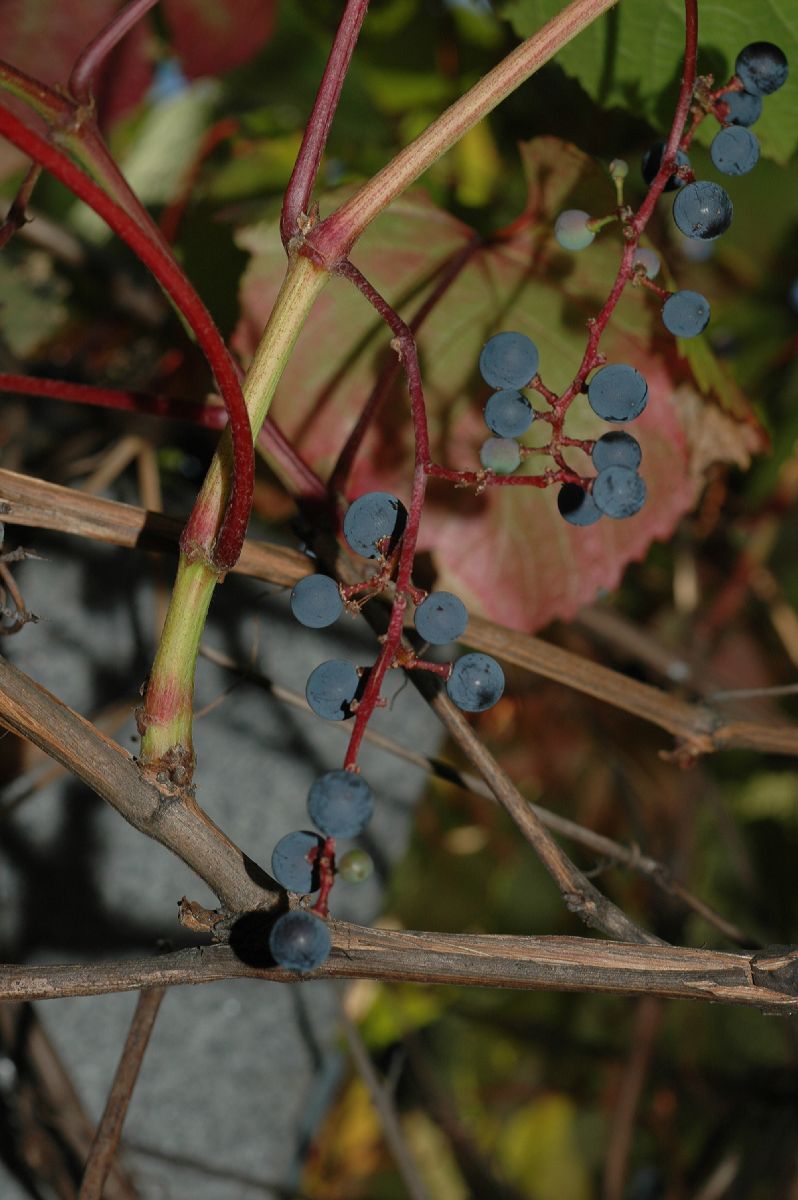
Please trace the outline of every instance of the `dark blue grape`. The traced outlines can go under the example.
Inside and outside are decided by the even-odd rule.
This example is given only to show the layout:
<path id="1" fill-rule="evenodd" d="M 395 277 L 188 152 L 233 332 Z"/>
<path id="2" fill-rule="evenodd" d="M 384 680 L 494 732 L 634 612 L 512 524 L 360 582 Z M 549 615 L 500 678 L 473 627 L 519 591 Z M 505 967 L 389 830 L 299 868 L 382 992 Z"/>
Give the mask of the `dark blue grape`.
<path id="1" fill-rule="evenodd" d="M 636 471 L 640 465 L 642 456 L 640 446 L 636 439 L 624 431 L 612 430 L 596 441 L 591 456 L 595 468 L 599 472 L 611 466 L 623 466 Z"/>
<path id="2" fill-rule="evenodd" d="M 336 770 L 327 773 L 316 779 L 311 787 L 308 798 L 308 811 L 313 822 L 328 837 L 355 837 L 365 829 L 373 815 L 374 799 L 371 789 L 361 776 L 346 770 Z"/>
<path id="3" fill-rule="evenodd" d="M 726 119 L 729 124 L 748 127 L 755 123 L 760 118 L 763 102 L 761 96 L 747 91 L 728 92 L 721 98 L 728 105 L 728 114 Z"/>
<path id="4" fill-rule="evenodd" d="M 490 656 L 480 653 L 469 653 L 456 660 L 446 686 L 449 697 L 457 707 L 468 712 L 478 712 L 486 710 L 496 704 L 502 695 L 505 684 L 504 674 L 498 662 Z"/>
<path id="5" fill-rule="evenodd" d="M 380 553 L 391 553 L 401 539 L 407 521 L 407 512 L 400 500 L 392 494 L 381 492 L 373 492 L 362 495 L 351 504 L 344 518 L 343 531 L 346 542 L 354 552 L 368 558 L 379 557 Z"/>
<path id="6" fill-rule="evenodd" d="M 735 72 L 742 82 L 746 92 L 762 95 L 769 95 L 782 87 L 788 76 L 788 61 L 783 51 L 777 46 L 768 42 L 758 42 L 747 45 L 738 55 L 735 66 Z"/>
<path id="7" fill-rule="evenodd" d="M 699 293 L 688 290 L 682 290 L 672 294 L 664 304 L 662 310 L 662 318 L 666 328 L 675 336 L 686 338 L 694 337 L 705 329 L 710 319 L 710 306 L 704 296 Z"/>
<path id="8" fill-rule="evenodd" d="M 486 403 L 484 410 L 484 418 L 488 428 L 500 438 L 516 438 L 522 436 L 529 428 L 534 418 L 534 412 L 527 398 L 517 390 L 501 390 L 493 394 Z"/>
<path id="9" fill-rule="evenodd" d="M 592 377 L 588 386 L 588 402 L 595 413 L 606 421 L 619 422 L 631 421 L 641 414 L 647 404 L 648 388 L 645 378 L 633 367 L 623 364 L 612 364 L 599 369 Z"/>
<path id="10" fill-rule="evenodd" d="M 310 628 L 324 628 L 334 623 L 343 611 L 343 605 L 337 582 L 327 575 L 309 575 L 298 581 L 291 592 L 290 605 L 294 617 L 303 625 Z"/>
<path id="11" fill-rule="evenodd" d="M 630 468 L 619 466 L 610 466 L 599 473 L 594 481 L 592 495 L 597 506 L 606 516 L 616 519 L 628 518 L 636 514 L 644 504 L 646 497 L 646 485 L 638 473 Z"/>
<path id="12" fill-rule="evenodd" d="M 306 831 L 295 831 L 286 835 L 278 841 L 273 851 L 271 862 L 273 877 L 285 888 L 297 893 L 308 894 L 316 891 L 320 887 L 318 858 L 324 840 L 317 833 Z M 308 857 L 311 852 L 315 852 L 316 856 L 312 862 Z"/>
<path id="13" fill-rule="evenodd" d="M 293 910 L 284 914 L 274 923 L 269 936 L 269 947 L 275 962 L 285 969 L 305 973 L 315 970 L 325 962 L 331 952 L 331 939 L 328 927 L 324 921 L 310 912 L 303 910 Z"/>
<path id="14" fill-rule="evenodd" d="M 595 504 L 591 495 L 576 483 L 565 483 L 561 487 L 557 497 L 558 510 L 563 518 L 571 525 L 582 527 L 592 525 L 600 519 L 602 514 Z"/>
<path id="15" fill-rule="evenodd" d="M 468 615 L 465 605 L 456 595 L 443 591 L 431 593 L 416 609 L 414 619 L 416 629 L 425 642 L 435 645 L 444 645 L 456 640 L 464 633 L 468 622 Z"/>
<path id="16" fill-rule="evenodd" d="M 760 156 L 760 148 L 758 139 L 750 130 L 741 126 L 728 126 L 717 133 L 712 142 L 710 149 L 710 154 L 714 165 L 722 173 L 734 176 L 746 174 L 756 166 Z"/>
<path id="17" fill-rule="evenodd" d="M 535 343 L 524 334 L 516 332 L 504 332 L 493 336 L 484 346 L 480 355 L 479 368 L 481 376 L 488 385 L 497 389 L 517 389 L 525 387 L 536 375 L 539 363 L 539 353 Z"/>
<path id="18" fill-rule="evenodd" d="M 660 169 L 663 154 L 666 146 L 666 142 L 659 142 L 648 148 L 641 161 L 641 172 L 645 183 L 650 185 Z M 684 180 L 674 173 L 665 184 L 664 191 L 672 191 L 683 186 Z M 690 167 L 690 160 L 687 154 L 681 150 L 677 150 L 676 159 L 677 165 L 681 167 Z"/>
<path id="19" fill-rule="evenodd" d="M 352 716 L 351 706 L 360 685 L 360 678 L 354 665 L 347 660 L 328 660 L 317 667 L 311 672 L 306 685 L 306 698 L 311 709 L 318 715 L 330 720 L 344 720 Z"/>
<path id="20" fill-rule="evenodd" d="M 686 237 L 704 240 L 713 240 L 726 231 L 731 223 L 733 212 L 733 207 L 730 197 L 723 187 L 713 182 L 705 181 L 696 181 L 687 185 L 679 192 L 674 201 L 673 214 L 676 225 Z"/>

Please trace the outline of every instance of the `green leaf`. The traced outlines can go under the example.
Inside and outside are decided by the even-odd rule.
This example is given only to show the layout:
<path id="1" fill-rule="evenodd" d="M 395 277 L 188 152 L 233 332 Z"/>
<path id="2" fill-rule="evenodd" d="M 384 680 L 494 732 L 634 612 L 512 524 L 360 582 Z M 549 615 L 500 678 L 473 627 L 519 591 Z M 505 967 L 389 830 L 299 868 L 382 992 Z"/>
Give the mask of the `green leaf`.
<path id="1" fill-rule="evenodd" d="M 218 84 L 210 80 L 201 80 L 155 105 L 146 113 L 139 126 L 136 137 L 126 153 L 119 157 L 123 173 L 143 204 L 166 204 L 177 196 L 196 155 L 218 94 Z M 73 212 L 73 224 L 83 236 L 97 243 L 110 238 L 110 231 L 102 219 L 79 201 Z"/>
<path id="2" fill-rule="evenodd" d="M 16 357 L 23 359 L 33 354 L 67 323 L 69 314 L 66 304 L 70 286 L 54 272 L 52 261 L 43 251 L 35 250 L 20 254 L 14 249 L 11 253 L 7 250 L 0 257 L 0 338 Z"/>
<path id="3" fill-rule="evenodd" d="M 684 40 L 684 5 L 682 0 L 624 0 L 561 50 L 556 60 L 603 107 L 621 106 L 641 116 L 666 134 L 680 80 Z M 771 41 L 781 46 L 795 70 L 798 66 L 798 33 L 793 6 L 786 0 L 735 0 L 733 6 L 721 0 L 702 0 L 700 8 L 698 73 L 712 73 L 718 85 L 731 77 L 738 52 L 751 41 Z M 783 164 L 793 155 L 798 145 L 798 88 L 791 78 L 780 92 L 765 98 L 763 113 L 755 128 L 764 154 Z M 563 8 L 561 0 L 505 0 L 502 10 L 519 36 L 529 37 Z M 719 127 L 709 119 L 702 128 L 702 139 L 713 136 Z"/>

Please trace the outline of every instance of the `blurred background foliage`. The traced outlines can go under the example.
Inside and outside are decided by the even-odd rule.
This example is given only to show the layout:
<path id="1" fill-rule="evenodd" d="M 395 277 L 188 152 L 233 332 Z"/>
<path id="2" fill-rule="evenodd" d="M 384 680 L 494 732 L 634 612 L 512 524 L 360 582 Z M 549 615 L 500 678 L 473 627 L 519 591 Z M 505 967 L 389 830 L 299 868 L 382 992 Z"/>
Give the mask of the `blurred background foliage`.
<path id="1" fill-rule="evenodd" d="M 435 1200 L 474 1196 L 566 1200 L 602 1195 L 609 1200 L 765 1200 L 798 1196 L 798 1042 L 791 1022 L 728 1008 L 620 998 L 385 986 L 363 982 L 346 999 L 395 1097 L 410 1148 Z M 794 696 L 768 692 L 794 683 L 798 664 L 798 404 L 798 165 L 794 157 L 797 86 L 789 81 L 767 136 L 770 157 L 734 186 L 735 220 L 729 233 L 690 261 L 673 244 L 661 214 L 650 234 L 681 282 L 712 297 L 711 346 L 755 405 L 772 444 L 746 475 L 727 467 L 713 469 L 697 509 L 608 595 L 570 626 L 554 624 L 545 636 L 610 665 L 696 698 L 723 692 L 722 712 L 782 719 L 798 715 Z M 789 760 L 729 750 L 682 769 L 665 734 L 538 678 L 511 672 L 506 698 L 478 722 L 481 734 L 528 798 L 661 860 L 674 877 L 743 928 L 750 946 L 797 941 L 798 779 Z M 155 74 L 149 92 L 109 129 L 110 144 L 143 197 L 161 217 L 182 200 L 176 245 L 184 265 L 227 335 L 237 324 L 239 280 L 248 258 L 235 241 L 240 227 L 276 215 L 341 8 L 340 0 L 280 0 L 273 33 L 260 51 L 217 79 L 184 77 L 160 17 L 149 35 Z M 1 368 L 190 396 L 208 384 L 174 317 L 128 255 L 57 183 L 44 178 L 35 191 L 35 222 L 0 255 Z M 605 24 L 535 76 L 429 171 L 422 184 L 436 202 L 485 235 L 513 221 L 526 200 L 516 143 L 546 133 L 569 140 L 598 160 L 629 159 L 631 199 L 640 200 L 639 158 L 664 133 L 679 72 L 678 41 L 649 71 L 646 46 L 632 44 L 632 71 Z M 323 161 L 322 190 L 367 178 L 559 5 L 559 0 L 373 0 Z M 481 797 L 436 782 L 417 811 L 412 845 L 386 900 L 385 922 L 412 928 L 509 933 L 583 934 L 505 815 Z M 310 1151 L 305 1190 L 313 1197 L 382 1200 L 405 1195 L 362 1082 L 355 1072 L 341 1090 Z M 0 425 L 4 463 L 54 478 L 79 478 L 74 466 L 132 428 L 128 418 L 98 411 L 67 416 L 62 405 L 6 400 Z M 723 935 L 654 885 L 575 849 L 575 857 L 615 899 L 660 936 L 684 944 L 730 948 Z M 157 447 L 165 502 L 202 473 L 214 440 L 199 431 L 138 421 Z M 256 500 L 262 530 L 285 531 L 295 509 L 264 468 Z M 730 66 L 725 6 L 700 4 L 709 59 Z M 783 40 L 775 3 L 746 7 L 744 40 Z M 5 155 L 3 192 L 10 196 L 21 175 L 18 160 Z M 203 140 L 215 128 L 218 140 L 199 161 Z M 676 2 L 654 7 L 676 20 Z M 697 148 L 693 162 L 700 176 L 706 153 Z M 602 75 L 591 57 L 603 45 Z"/>

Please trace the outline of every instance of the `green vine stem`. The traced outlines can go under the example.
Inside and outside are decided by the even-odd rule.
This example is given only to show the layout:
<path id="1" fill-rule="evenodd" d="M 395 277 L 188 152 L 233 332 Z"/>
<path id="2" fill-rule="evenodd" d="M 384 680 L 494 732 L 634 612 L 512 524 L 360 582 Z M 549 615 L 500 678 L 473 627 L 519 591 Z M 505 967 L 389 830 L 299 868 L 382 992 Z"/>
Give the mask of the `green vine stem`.
<path id="1" fill-rule="evenodd" d="M 181 540 L 181 555 L 167 615 L 138 720 L 142 738 L 140 762 L 149 769 L 165 773 L 176 783 L 188 782 L 193 768 L 192 719 L 194 677 L 198 648 L 213 591 L 222 576 L 205 557 L 194 558 L 192 546 L 202 546 L 215 531 L 229 491 L 232 474 L 231 436 L 227 430 L 223 435 Z M 305 258 L 293 258 L 255 356 L 242 386 L 253 435 L 257 433 L 267 414 L 275 389 L 303 324 L 329 276 Z"/>
<path id="2" fill-rule="evenodd" d="M 336 268 L 363 230 L 452 145 L 593 21 L 613 6 L 618 0 L 576 0 L 508 56 L 426 129 L 351 199 L 309 233 L 289 262 L 288 272 L 243 387 L 253 433 L 258 430 L 267 413 L 278 382 L 300 330 L 332 270 Z M 146 769 L 167 774 L 177 782 L 188 782 L 194 762 L 191 728 L 196 652 L 214 588 L 222 576 L 205 561 L 191 562 L 191 545 L 202 545 L 218 526 L 232 479 L 232 464 L 228 434 L 223 436 L 184 534 L 181 559 L 167 617 L 146 690 L 140 721 L 142 733 L 141 762 Z M 312 119 L 327 121 L 327 115 L 315 108 Z M 336 42 L 330 57 L 346 49 Z"/>

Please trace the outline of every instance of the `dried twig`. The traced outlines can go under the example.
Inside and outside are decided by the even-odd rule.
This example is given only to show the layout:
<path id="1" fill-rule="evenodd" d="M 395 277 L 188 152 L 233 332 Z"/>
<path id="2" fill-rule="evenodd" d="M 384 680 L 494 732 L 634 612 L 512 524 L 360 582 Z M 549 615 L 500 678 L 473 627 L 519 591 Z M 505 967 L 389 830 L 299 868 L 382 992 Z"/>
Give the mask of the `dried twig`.
<path id="1" fill-rule="evenodd" d="M 7 1003 L 0 1006 L 0 1040 L 4 1053 L 13 1059 L 17 1067 L 17 1082 L 13 1100 L 16 1118 L 11 1124 L 22 1155 L 40 1179 L 47 1174 L 48 1182 L 53 1183 L 53 1172 L 45 1170 L 45 1163 L 50 1163 L 66 1185 L 60 1194 L 75 1200 L 74 1164 L 85 1160 L 93 1140 L 94 1126 L 85 1111 L 70 1076 L 32 1005 L 28 1003 Z M 115 1163 L 106 1181 L 105 1200 L 140 1200 L 140 1193 Z"/>
<path id="2" fill-rule="evenodd" d="M 604 1172 L 603 1200 L 623 1200 L 629 1158 L 633 1142 L 634 1124 L 656 1037 L 662 1019 L 662 1006 L 655 997 L 647 996 L 638 1003 L 631 1029 L 629 1057 L 621 1081 L 618 1095 L 613 1105 Z"/>
<path id="3" fill-rule="evenodd" d="M 114 1160 L 127 1111 L 139 1074 L 143 1059 L 165 991 L 160 988 L 151 988 L 141 992 L 101 1120 L 87 1160 L 78 1200 L 102 1200 L 106 1181 Z"/>
<path id="4" fill-rule="evenodd" d="M 354 1064 L 368 1091 L 377 1113 L 388 1145 L 410 1200 L 428 1200 L 428 1193 L 407 1146 L 396 1108 L 386 1086 L 380 1078 L 355 1023 L 346 1011 L 345 1004 L 339 1005 L 339 1014 L 345 1038 Z"/>

